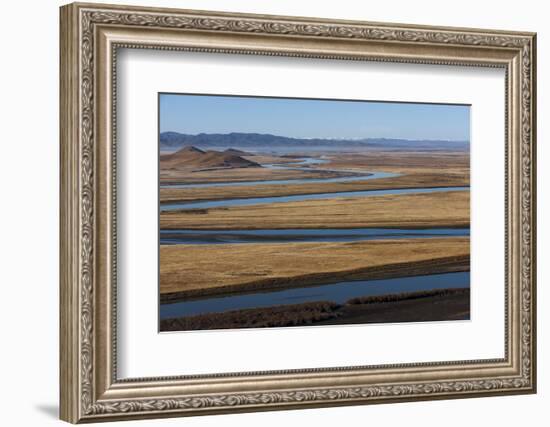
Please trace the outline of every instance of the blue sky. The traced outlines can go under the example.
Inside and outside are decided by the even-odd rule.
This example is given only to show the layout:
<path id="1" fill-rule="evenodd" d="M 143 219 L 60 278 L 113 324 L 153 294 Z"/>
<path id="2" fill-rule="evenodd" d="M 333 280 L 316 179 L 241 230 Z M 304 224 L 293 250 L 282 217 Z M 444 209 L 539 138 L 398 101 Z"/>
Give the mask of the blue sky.
<path id="1" fill-rule="evenodd" d="M 189 134 L 208 133 L 252 132 L 302 138 L 392 138 L 417 139 L 469 140 L 470 130 L 470 107 L 463 105 L 341 101 L 302 99 L 170 94 L 160 94 L 160 132 L 171 131 Z"/>

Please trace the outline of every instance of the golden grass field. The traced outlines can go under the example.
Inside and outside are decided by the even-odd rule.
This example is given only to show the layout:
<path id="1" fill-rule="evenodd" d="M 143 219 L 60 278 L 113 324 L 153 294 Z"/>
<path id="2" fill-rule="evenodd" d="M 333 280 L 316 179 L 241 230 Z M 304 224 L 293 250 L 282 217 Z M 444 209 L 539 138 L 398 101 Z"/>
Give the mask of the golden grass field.
<path id="1" fill-rule="evenodd" d="M 464 190 L 434 193 L 374 196 L 362 198 L 349 198 L 327 199 L 209 209 L 186 210 L 162 212 L 160 216 L 161 229 L 251 229 L 318 228 L 402 227 L 468 227 L 470 219 L 470 194 Z"/>
<path id="2" fill-rule="evenodd" d="M 380 171 L 378 170 L 406 173 L 425 173 L 442 172 L 450 174 L 462 174 L 467 180 L 470 170 L 470 158 L 469 153 L 455 152 L 439 152 L 435 151 L 425 152 L 417 152 L 395 151 L 391 152 L 379 151 L 365 151 L 367 152 L 348 154 L 342 154 L 331 156 L 331 162 L 327 164 L 316 165 L 318 168 L 351 169 L 357 168 L 363 170 Z"/>
<path id="3" fill-rule="evenodd" d="M 296 195 L 322 193 L 332 193 L 352 191 L 398 188 L 433 187 L 458 186 L 469 186 L 469 177 L 462 174 L 438 173 L 432 172 L 430 173 L 409 173 L 396 177 L 362 181 L 327 183 L 322 183 L 262 185 L 256 185 L 252 188 L 243 186 L 225 187 L 184 188 L 160 188 L 160 203 L 175 201 L 187 202 L 205 200 L 218 200 L 230 198 L 270 197 L 286 195 Z"/>
<path id="4" fill-rule="evenodd" d="M 425 272 L 467 271 L 469 267 L 470 240 L 466 237 L 368 241 L 343 243 L 236 244 L 218 245 L 183 245 L 161 246 L 160 251 L 161 260 L 160 283 L 161 300 L 165 300 L 171 296 L 177 299 L 184 296 L 213 294 L 251 290 L 273 289 L 277 287 L 300 286 L 323 283 L 323 280 L 375 277 L 387 277 L 417 274 L 428 274 Z"/>

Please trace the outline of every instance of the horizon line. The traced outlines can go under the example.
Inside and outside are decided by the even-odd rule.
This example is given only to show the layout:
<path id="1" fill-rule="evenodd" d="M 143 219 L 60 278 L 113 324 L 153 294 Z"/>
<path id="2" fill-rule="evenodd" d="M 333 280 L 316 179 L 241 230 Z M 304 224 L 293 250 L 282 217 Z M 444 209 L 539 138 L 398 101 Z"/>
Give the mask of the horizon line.
<path id="1" fill-rule="evenodd" d="M 223 133 L 217 132 L 202 132 L 194 134 L 190 133 L 184 133 L 177 131 L 168 130 L 159 132 L 159 136 L 165 133 L 173 133 L 181 135 L 197 136 L 202 135 L 219 135 L 242 134 L 251 134 L 264 135 L 278 137 L 301 140 L 311 140 L 316 139 L 338 141 L 356 141 L 372 139 L 414 141 L 434 141 L 457 142 L 466 142 L 470 143 L 470 139 L 433 139 L 425 138 L 415 139 L 391 137 L 339 137 L 302 137 L 279 135 L 269 133 L 253 132 L 241 132 L 235 131 Z"/>

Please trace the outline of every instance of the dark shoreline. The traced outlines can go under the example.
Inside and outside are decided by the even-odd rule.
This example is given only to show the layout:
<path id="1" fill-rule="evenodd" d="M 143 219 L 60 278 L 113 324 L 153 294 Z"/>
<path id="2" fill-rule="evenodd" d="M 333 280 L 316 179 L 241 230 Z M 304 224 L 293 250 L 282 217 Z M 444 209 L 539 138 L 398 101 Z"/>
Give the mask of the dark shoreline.
<path id="1" fill-rule="evenodd" d="M 470 320 L 470 289 L 452 288 L 453 289 L 430 290 L 377 296 L 354 298 L 341 305 L 328 301 L 322 301 L 299 304 L 240 310 L 175 318 L 164 319 L 160 321 L 160 332 L 177 331 L 254 328 L 299 326 L 338 325 L 374 323 L 389 323 L 435 321 Z"/>
<path id="2" fill-rule="evenodd" d="M 159 294 L 160 304 L 199 299 L 206 297 L 214 297 L 234 295 L 246 292 L 270 292 L 274 290 L 278 290 L 299 287 L 317 286 L 341 281 L 379 279 L 405 277 L 410 276 L 436 274 L 452 272 L 468 271 L 470 267 L 470 254 L 462 256 L 449 257 L 406 263 L 397 263 L 363 268 L 341 272 L 317 273 L 308 274 L 300 276 L 259 280 L 252 282 L 229 286 L 205 289 L 196 289 L 171 293 Z"/>

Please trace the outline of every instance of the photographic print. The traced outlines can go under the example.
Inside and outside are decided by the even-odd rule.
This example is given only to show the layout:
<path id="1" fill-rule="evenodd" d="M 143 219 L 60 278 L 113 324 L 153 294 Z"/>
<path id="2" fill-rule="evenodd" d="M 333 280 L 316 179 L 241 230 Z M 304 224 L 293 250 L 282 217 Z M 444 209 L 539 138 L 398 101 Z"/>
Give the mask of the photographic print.
<path id="1" fill-rule="evenodd" d="M 467 320 L 470 315 L 470 206 L 469 188 L 470 106 L 463 105 L 181 94 L 159 94 L 160 296 L 160 331 L 168 331 L 405 322 Z"/>

